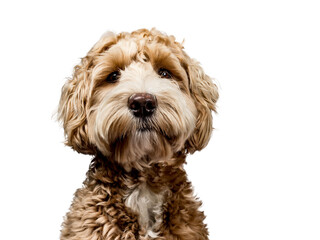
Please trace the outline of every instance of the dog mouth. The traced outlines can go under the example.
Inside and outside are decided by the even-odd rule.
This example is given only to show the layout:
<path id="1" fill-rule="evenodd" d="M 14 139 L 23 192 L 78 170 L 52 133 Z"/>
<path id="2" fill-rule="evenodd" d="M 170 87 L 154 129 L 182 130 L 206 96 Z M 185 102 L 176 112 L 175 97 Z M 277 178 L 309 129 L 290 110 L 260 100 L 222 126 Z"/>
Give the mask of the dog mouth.
<path id="1" fill-rule="evenodd" d="M 144 119 L 139 119 L 139 121 L 138 121 L 136 126 L 137 126 L 136 128 L 137 132 L 147 132 L 156 131 L 156 125 L 152 119 L 150 118 L 146 118 Z"/>
<path id="2" fill-rule="evenodd" d="M 151 127 L 143 127 L 145 128 L 140 128 L 136 130 L 139 132 L 147 132 L 156 131 Z"/>
<path id="3" fill-rule="evenodd" d="M 140 126 L 137 128 L 137 132 L 140 133 L 155 133 L 163 137 L 168 140 L 172 139 L 173 138 L 169 136 L 165 130 L 160 128 L 161 127 L 150 125 L 142 125 L 144 126 Z"/>

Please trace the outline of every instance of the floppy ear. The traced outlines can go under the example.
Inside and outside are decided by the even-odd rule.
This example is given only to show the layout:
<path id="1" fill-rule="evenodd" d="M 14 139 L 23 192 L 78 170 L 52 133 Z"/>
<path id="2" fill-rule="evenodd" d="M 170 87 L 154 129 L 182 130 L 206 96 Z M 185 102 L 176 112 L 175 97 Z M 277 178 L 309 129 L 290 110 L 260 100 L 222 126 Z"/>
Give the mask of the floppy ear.
<path id="1" fill-rule="evenodd" d="M 204 148 L 208 143 L 213 129 L 212 124 L 212 118 L 211 111 L 216 112 L 216 103 L 219 96 L 217 86 L 213 83 L 211 78 L 205 74 L 202 68 L 199 63 L 190 58 L 187 64 L 187 71 L 189 79 L 190 91 L 191 95 L 194 100 L 198 113 L 196 125 L 195 129 L 193 133 L 186 142 L 186 148 L 188 152 L 192 153 L 196 151 Z"/>
<path id="2" fill-rule="evenodd" d="M 88 53 L 87 56 L 82 59 L 80 64 L 74 67 L 73 77 L 66 82 L 62 89 L 60 101 L 58 109 L 58 120 L 62 122 L 66 138 L 65 144 L 69 146 L 80 153 L 89 154 L 93 154 L 96 152 L 95 147 L 90 142 L 88 136 L 87 118 L 88 108 L 88 104 L 90 96 L 91 74 L 94 58 L 102 52 L 106 51 L 110 46 L 116 42 L 116 38 L 114 34 L 108 33 L 103 36 L 93 47 Z"/>
<path id="3" fill-rule="evenodd" d="M 65 144 L 71 147 L 79 153 L 90 154 L 94 153 L 94 149 L 89 142 L 87 131 L 87 117 L 86 119 L 89 85 L 89 74 L 84 66 L 88 64 L 85 58 L 80 62 L 82 63 L 74 67 L 74 73 L 72 78 L 67 81 L 63 87 L 58 110 L 58 118 L 63 124 L 64 129 L 66 138 Z"/>

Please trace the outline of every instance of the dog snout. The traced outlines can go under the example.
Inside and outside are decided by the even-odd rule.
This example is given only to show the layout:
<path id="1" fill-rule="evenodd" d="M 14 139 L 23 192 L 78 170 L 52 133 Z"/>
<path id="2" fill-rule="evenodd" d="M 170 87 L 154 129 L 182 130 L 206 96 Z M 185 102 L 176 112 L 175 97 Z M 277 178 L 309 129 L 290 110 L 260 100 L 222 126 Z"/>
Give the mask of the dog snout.
<path id="1" fill-rule="evenodd" d="M 155 96 L 151 94 L 147 93 L 138 93 L 131 95 L 128 100 L 128 108 L 132 111 L 133 115 L 140 118 L 149 117 L 153 114 L 157 107 L 157 100 Z"/>

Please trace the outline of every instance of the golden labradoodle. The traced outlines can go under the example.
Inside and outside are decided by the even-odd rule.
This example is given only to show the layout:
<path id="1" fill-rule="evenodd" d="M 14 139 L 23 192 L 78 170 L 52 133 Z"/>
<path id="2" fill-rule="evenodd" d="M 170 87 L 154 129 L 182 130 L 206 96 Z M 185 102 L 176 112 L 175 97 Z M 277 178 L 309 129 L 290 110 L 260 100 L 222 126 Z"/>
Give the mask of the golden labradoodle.
<path id="1" fill-rule="evenodd" d="M 208 239 L 208 231 L 204 222 L 204 213 L 198 210 L 201 204 L 194 196 L 191 184 L 183 167 L 187 154 L 200 150 L 207 145 L 212 131 L 212 116 L 218 96 L 217 87 L 196 61 L 192 59 L 184 52 L 183 47 L 173 36 L 168 36 L 154 29 L 150 30 L 143 29 L 130 33 L 105 33 L 75 68 L 73 76 L 63 87 L 58 113 L 59 120 L 63 123 L 66 139 L 66 144 L 78 152 L 94 156 L 82 188 L 77 190 L 69 212 L 66 216 L 61 233 L 61 240 L 87 240 L 168 239 L 197 240 Z"/>

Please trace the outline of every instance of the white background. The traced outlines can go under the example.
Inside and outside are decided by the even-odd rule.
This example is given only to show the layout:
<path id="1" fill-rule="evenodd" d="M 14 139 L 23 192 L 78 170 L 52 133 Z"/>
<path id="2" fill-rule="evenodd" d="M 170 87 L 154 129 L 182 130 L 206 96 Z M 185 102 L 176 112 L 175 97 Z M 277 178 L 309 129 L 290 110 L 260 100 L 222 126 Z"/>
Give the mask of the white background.
<path id="1" fill-rule="evenodd" d="M 185 39 L 185 48 L 189 55 L 199 60 L 207 73 L 216 79 L 220 87 L 219 114 L 214 116 L 214 131 L 211 142 L 206 149 L 189 157 L 186 168 L 197 194 L 202 200 L 212 240 L 320 240 L 320 21 L 320 1 L 260 0 L 172 1 L 4 1 L 0 2 L 0 60 L 1 152 L 0 239 L 58 240 L 61 221 L 71 202 L 74 191 L 81 185 L 90 161 L 90 156 L 79 155 L 63 145 L 63 130 L 52 117 L 58 104 L 61 88 L 67 77 L 71 76 L 73 68 L 105 31 L 110 30 L 118 32 L 155 27 L 177 37 L 178 41 Z"/>

